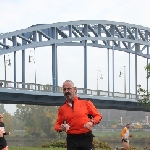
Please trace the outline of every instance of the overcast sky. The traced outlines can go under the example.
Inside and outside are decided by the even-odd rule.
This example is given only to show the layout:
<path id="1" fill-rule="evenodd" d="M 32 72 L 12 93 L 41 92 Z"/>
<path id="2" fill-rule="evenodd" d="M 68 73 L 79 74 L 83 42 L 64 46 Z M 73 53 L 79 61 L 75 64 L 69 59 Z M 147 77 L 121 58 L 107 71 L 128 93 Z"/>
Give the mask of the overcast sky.
<path id="1" fill-rule="evenodd" d="M 150 12 L 149 14 L 150 1 L 148 0 L 105 0 L 74 0 L 76 1 L 68 0 L 41 0 L 0 0 L 0 16 L 1 20 L 0 25 L 0 33 L 12 32 L 18 30 L 24 29 L 30 26 L 37 24 L 50 24 L 58 22 L 64 22 L 82 20 L 106 20 L 110 21 L 123 22 L 132 24 L 141 25 L 145 27 L 150 27 Z M 72 79 L 77 87 L 83 87 L 83 47 L 58 47 L 58 77 L 59 75 L 58 83 L 60 87 L 65 79 Z M 101 70 L 101 72 L 103 79 L 99 81 L 99 89 L 103 90 L 107 90 L 107 50 L 105 49 L 94 48 L 88 47 L 88 89 L 96 89 L 97 81 L 97 70 Z M 36 59 L 37 83 L 44 84 L 48 84 L 52 83 L 52 77 L 51 70 L 52 72 L 51 53 L 51 46 L 48 47 L 36 48 Z M 115 92 L 124 92 L 124 81 L 123 77 L 119 78 L 119 73 L 122 67 L 123 72 L 123 66 L 126 66 L 127 86 L 127 93 L 128 91 L 128 55 L 127 53 L 115 51 Z M 146 72 L 144 71 L 144 67 L 146 64 L 146 59 L 138 56 L 138 84 L 142 84 L 143 87 L 146 87 Z M 27 49 L 26 52 L 26 82 L 34 83 L 34 63 L 28 64 L 28 58 L 29 54 L 33 54 L 33 49 Z M 6 55 L 6 59 L 10 58 L 12 62 L 12 66 L 8 67 L 7 65 L 7 80 L 13 81 L 13 54 L 8 54 L 10 56 Z M 17 81 L 21 81 L 21 50 L 17 54 Z M 134 55 L 131 55 L 131 66 L 133 69 L 131 69 L 131 92 L 134 93 L 135 91 L 134 87 Z M 0 67 L 2 71 L 0 73 L 0 80 L 4 80 L 4 71 L 3 56 L 0 56 Z M 13 113 L 15 110 L 15 105 L 4 105 L 8 112 Z M 112 75 L 110 72 L 110 79 L 112 83 Z M 110 51 L 110 66 L 111 64 L 111 53 Z M 111 91 L 112 89 L 112 84 L 110 83 Z"/>

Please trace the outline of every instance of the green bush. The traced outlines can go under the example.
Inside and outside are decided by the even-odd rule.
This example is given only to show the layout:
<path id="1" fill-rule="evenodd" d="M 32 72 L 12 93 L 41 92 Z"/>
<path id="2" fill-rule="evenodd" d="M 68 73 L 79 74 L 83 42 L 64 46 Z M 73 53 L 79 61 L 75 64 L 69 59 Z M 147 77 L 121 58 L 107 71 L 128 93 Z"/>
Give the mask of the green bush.
<path id="1" fill-rule="evenodd" d="M 54 141 L 46 142 L 42 143 L 42 148 L 66 148 L 66 141 L 62 140 L 58 141 Z M 101 150 L 113 150 L 113 148 L 111 148 L 107 142 L 103 142 L 95 138 L 93 141 L 94 145 L 95 148 Z M 130 150 L 138 150 L 136 148 L 132 147 L 131 146 Z"/>
<path id="2" fill-rule="evenodd" d="M 52 141 L 50 142 L 46 142 L 42 143 L 42 148 L 51 148 L 49 147 L 58 148 L 66 148 L 66 141 Z M 102 148 L 106 150 L 112 150 L 112 149 L 108 144 L 107 142 L 103 142 L 95 139 L 93 142 L 94 143 L 94 147 L 97 148 Z"/>
<path id="3" fill-rule="evenodd" d="M 60 148 L 66 148 L 66 142 L 64 141 L 53 141 L 49 142 L 46 142 L 42 143 L 42 148 L 51 148 L 49 147 L 57 148 L 55 147 Z"/>

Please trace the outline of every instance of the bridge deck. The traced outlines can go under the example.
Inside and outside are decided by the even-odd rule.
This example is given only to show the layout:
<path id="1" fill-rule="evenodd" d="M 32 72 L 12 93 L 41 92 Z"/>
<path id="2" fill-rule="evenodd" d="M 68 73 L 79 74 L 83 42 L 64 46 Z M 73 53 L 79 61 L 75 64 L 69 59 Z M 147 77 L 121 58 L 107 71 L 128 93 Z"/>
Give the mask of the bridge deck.
<path id="1" fill-rule="evenodd" d="M 26 83 L 24 84 L 20 82 L 16 83 L 8 81 L 6 82 L 2 80 L 0 82 L 2 85 L 0 89 L 0 102 L 6 104 L 26 104 L 52 106 L 59 106 L 63 104 L 65 100 L 62 92 L 62 88 L 60 87 L 56 87 L 52 85 L 43 85 L 30 83 Z M 122 110 L 143 111 L 149 111 L 146 107 L 138 105 L 137 100 L 132 97 L 135 97 L 135 94 L 133 94 L 125 93 L 127 94 L 116 92 L 115 93 L 111 92 L 98 90 L 92 90 L 80 88 L 77 89 L 77 93 L 81 99 L 82 98 L 83 98 L 91 100 L 95 105 L 97 108 L 102 109 L 118 109 Z M 15 84 L 16 88 L 13 88 Z M 24 85 L 24 88 L 20 87 Z M 130 97 L 132 98 L 127 98 Z"/>

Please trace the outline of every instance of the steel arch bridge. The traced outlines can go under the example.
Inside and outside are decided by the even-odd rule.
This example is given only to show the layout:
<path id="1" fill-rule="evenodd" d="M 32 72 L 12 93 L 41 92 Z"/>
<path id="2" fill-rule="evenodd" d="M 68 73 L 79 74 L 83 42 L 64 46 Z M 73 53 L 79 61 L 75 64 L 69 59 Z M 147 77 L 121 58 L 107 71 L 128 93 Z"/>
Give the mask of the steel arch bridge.
<path id="1" fill-rule="evenodd" d="M 111 96 L 114 97 L 114 50 L 124 51 L 129 54 L 129 92 L 124 94 L 124 99 L 128 94 L 128 99 L 132 99 L 132 95 L 130 91 L 130 54 L 134 54 L 135 56 L 135 99 L 139 98 L 138 97 L 137 88 L 137 57 L 138 55 L 147 59 L 147 64 L 150 57 L 149 51 L 150 41 L 150 28 L 142 27 L 144 26 L 130 24 L 119 22 L 108 21 L 94 20 L 87 20 L 83 21 L 79 21 L 63 22 L 51 24 L 43 24 L 33 25 L 26 29 L 19 30 L 12 32 L 0 34 L 0 56 L 9 53 L 14 53 L 14 87 L 15 89 L 17 84 L 16 77 L 16 52 L 20 50 L 22 51 L 22 84 L 22 88 L 25 88 L 25 50 L 28 48 L 33 48 L 47 46 L 52 46 L 52 76 L 53 86 L 58 86 L 57 59 L 57 46 L 84 46 L 84 89 L 88 89 L 87 88 L 87 46 L 102 48 L 106 48 L 108 52 L 108 99 L 110 95 L 109 78 L 109 50 L 112 50 L 113 60 L 112 58 L 113 70 L 113 91 Z M 147 80 L 147 92 L 148 90 L 148 78 Z M 88 94 L 86 90 L 84 90 L 84 94 Z M 57 92 L 56 90 L 52 92 Z"/>

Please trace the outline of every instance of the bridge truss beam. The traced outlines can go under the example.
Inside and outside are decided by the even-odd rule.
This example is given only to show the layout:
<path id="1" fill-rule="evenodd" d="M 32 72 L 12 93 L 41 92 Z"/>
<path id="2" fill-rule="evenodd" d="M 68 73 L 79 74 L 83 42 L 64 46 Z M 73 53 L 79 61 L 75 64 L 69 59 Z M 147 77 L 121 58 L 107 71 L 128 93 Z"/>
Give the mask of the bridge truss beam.
<path id="1" fill-rule="evenodd" d="M 58 82 L 57 53 L 57 46 L 84 46 L 84 88 L 87 89 L 87 48 L 88 46 L 108 49 L 109 53 L 109 49 L 123 51 L 127 53 L 131 54 L 135 54 L 135 93 L 137 96 L 137 56 L 141 56 L 147 59 L 147 64 L 150 57 L 149 47 L 150 45 L 150 29 L 139 25 L 130 24 L 119 22 L 108 21 L 94 20 L 84 20 L 86 21 L 81 21 L 63 22 L 51 24 L 42 24 L 34 25 L 26 29 L 18 30 L 14 32 L 5 33 L 0 35 L 0 55 L 9 53 L 14 52 L 14 82 L 16 82 L 16 51 L 22 50 L 22 82 L 25 83 L 25 50 L 28 48 L 33 48 L 47 46 L 52 46 L 52 76 L 53 86 L 57 86 Z M 114 76 L 113 78 L 113 93 L 114 91 Z M 114 75 L 114 65 L 113 67 L 113 77 Z M 148 79 L 147 81 L 147 90 L 148 88 Z M 129 69 L 130 67 L 130 59 L 129 61 Z M 108 79 L 108 85 L 109 83 L 109 77 Z M 109 90 L 109 84 L 108 86 L 108 92 Z M 130 75 L 130 68 L 129 73 Z M 130 93 L 130 86 L 129 91 Z M 114 56 L 113 59 L 114 61 Z M 130 83 L 130 78 L 129 81 Z"/>

